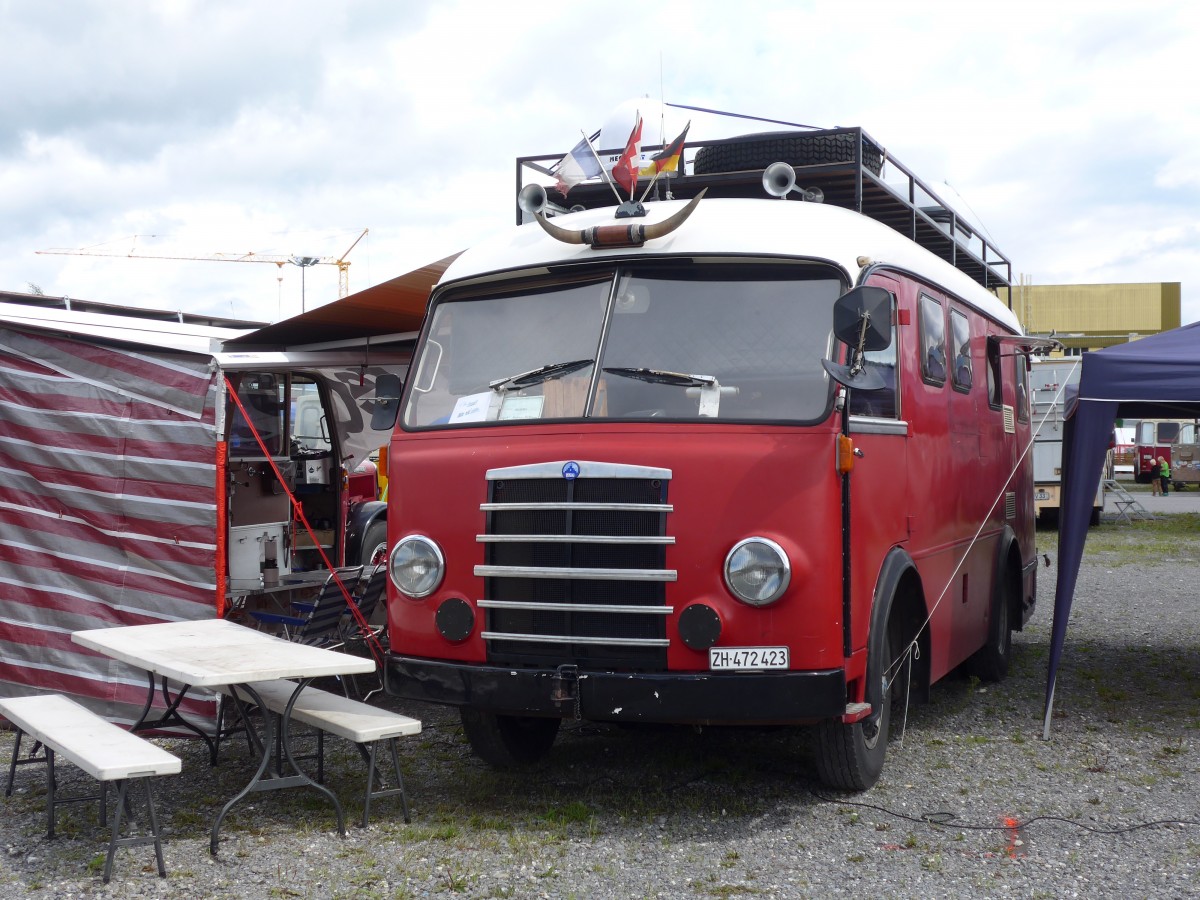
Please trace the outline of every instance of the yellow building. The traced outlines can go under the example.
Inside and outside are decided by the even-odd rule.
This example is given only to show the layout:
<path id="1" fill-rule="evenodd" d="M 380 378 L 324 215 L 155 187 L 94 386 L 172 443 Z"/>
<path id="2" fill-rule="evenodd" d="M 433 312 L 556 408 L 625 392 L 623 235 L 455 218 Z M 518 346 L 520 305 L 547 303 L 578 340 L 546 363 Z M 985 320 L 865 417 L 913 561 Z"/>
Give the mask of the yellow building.
<path id="1" fill-rule="evenodd" d="M 1077 355 L 1085 350 L 1094 350 L 1181 326 L 1181 282 L 1112 284 L 1035 285 L 1023 279 L 1012 287 L 1012 307 L 1027 333 L 1044 335 L 1052 332 L 1066 346 L 1068 355 Z"/>

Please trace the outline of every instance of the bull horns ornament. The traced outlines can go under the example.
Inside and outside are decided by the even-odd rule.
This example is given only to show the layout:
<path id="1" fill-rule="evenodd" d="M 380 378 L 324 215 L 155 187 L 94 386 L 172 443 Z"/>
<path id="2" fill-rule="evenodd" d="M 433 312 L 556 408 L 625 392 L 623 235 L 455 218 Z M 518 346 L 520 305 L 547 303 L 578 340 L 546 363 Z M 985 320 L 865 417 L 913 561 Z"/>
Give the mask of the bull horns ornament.
<path id="1" fill-rule="evenodd" d="M 537 222 L 551 237 L 569 244 L 587 244 L 594 249 L 629 247 L 641 247 L 647 241 L 666 236 L 681 226 L 691 214 L 707 192 L 706 188 L 700 191 L 685 207 L 663 221 L 646 225 L 640 224 L 594 226 L 580 230 L 573 230 L 553 224 L 540 212 L 533 215 Z"/>

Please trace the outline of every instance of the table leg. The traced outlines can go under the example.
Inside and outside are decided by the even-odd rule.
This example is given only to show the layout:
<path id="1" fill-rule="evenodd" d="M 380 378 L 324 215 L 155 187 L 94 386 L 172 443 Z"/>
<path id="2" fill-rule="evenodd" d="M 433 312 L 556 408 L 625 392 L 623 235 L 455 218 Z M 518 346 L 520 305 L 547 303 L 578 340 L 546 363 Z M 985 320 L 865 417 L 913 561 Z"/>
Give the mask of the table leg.
<path id="1" fill-rule="evenodd" d="M 178 710 L 180 704 L 189 690 L 189 686 L 184 686 L 172 700 L 167 678 L 161 678 L 161 692 L 167 707 L 156 719 L 148 719 L 152 707 L 155 694 L 155 675 L 148 671 L 148 689 L 146 702 L 138 718 L 130 728 L 131 732 L 177 726 L 186 728 L 204 740 L 209 750 L 211 765 L 215 766 L 217 762 L 217 745 L 213 738 L 196 725 L 184 717 Z"/>
<path id="2" fill-rule="evenodd" d="M 291 714 L 299 695 L 312 682 L 312 677 L 299 680 L 278 724 L 260 695 L 248 684 L 231 686 L 235 699 L 239 691 L 243 691 L 262 713 L 263 729 L 259 764 L 249 783 L 221 809 L 213 825 L 210 840 L 210 853 L 215 856 L 218 851 L 220 825 L 233 806 L 252 793 L 301 786 L 309 786 L 326 795 L 333 804 L 337 815 L 338 831 L 344 836 L 346 832 L 344 814 L 339 800 L 332 791 L 308 777 L 296 763 L 291 750 L 290 730 Z M 293 774 L 282 775 L 283 768 L 278 758 L 278 746 L 282 746 L 283 752 Z M 276 772 L 269 772 L 272 756 L 276 757 Z M 275 730 L 278 726 L 280 739 L 277 745 Z"/>

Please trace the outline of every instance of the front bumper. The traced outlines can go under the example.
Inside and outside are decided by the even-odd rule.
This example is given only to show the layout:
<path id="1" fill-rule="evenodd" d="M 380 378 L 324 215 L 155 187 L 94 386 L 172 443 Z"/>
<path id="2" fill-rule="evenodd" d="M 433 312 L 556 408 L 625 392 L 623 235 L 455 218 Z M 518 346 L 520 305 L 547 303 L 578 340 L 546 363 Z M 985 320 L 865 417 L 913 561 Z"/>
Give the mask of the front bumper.
<path id="1" fill-rule="evenodd" d="M 581 718 L 597 721 L 697 724 L 775 724 L 807 722 L 844 715 L 847 705 L 844 670 L 792 672 L 660 673 L 575 671 L 573 667 L 535 669 L 457 664 L 390 654 L 385 671 L 387 693 L 408 699 L 484 710 L 500 714 Z"/>

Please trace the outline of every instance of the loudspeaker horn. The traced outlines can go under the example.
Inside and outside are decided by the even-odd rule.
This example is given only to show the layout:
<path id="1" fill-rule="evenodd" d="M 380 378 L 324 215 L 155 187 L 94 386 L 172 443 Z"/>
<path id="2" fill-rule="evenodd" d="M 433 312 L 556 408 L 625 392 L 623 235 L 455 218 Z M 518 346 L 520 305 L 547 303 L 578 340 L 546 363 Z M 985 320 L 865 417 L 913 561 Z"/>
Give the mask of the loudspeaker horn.
<path id="1" fill-rule="evenodd" d="M 765 169 L 762 178 L 763 187 L 771 195 L 783 198 L 794 189 L 796 182 L 796 176 L 793 167 L 784 162 L 775 162 Z"/>
<path id="2" fill-rule="evenodd" d="M 544 187 L 536 183 L 531 183 L 522 188 L 518 197 L 518 205 L 523 212 L 530 215 L 535 215 L 544 211 L 548 205 L 548 197 Z"/>

